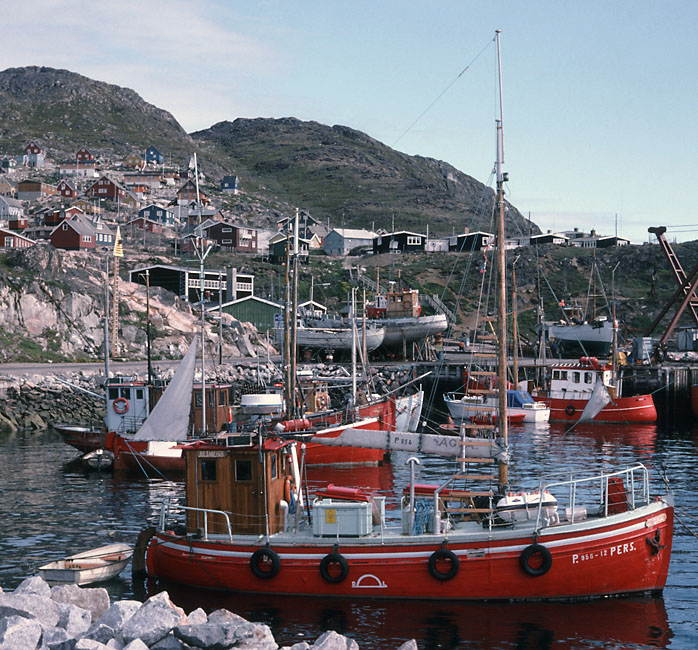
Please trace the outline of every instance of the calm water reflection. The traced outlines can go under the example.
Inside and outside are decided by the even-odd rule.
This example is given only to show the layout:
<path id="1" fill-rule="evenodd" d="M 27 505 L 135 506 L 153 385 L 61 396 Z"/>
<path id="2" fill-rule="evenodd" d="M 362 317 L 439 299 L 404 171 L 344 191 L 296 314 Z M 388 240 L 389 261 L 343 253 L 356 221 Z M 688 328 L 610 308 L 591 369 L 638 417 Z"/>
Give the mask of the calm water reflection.
<path id="1" fill-rule="evenodd" d="M 677 516 L 675 540 L 669 579 L 663 598 L 629 598 L 573 603 L 466 604 L 452 603 L 358 601 L 304 598 L 237 596 L 199 591 L 149 582 L 132 584 L 127 568 L 120 579 L 106 584 L 113 598 L 146 596 L 165 587 L 184 609 L 227 607 L 249 618 L 270 624 L 280 644 L 315 638 L 330 627 L 355 638 L 362 648 L 392 648 L 409 638 L 418 638 L 420 648 L 691 648 L 698 648 L 698 543 L 692 531 L 698 531 L 698 499 L 695 488 L 698 483 L 698 428 L 659 430 L 655 425 L 620 427 L 609 425 L 581 425 L 567 433 L 561 424 L 542 427 L 511 427 L 510 440 L 514 455 L 509 473 L 515 490 L 536 488 L 540 473 L 566 475 L 571 471 L 609 469 L 640 461 L 651 467 L 654 494 L 662 488 L 662 475 L 666 475 L 676 495 Z M 0 554 L 0 586 L 12 590 L 24 577 L 35 574 L 38 564 L 113 541 L 133 542 L 147 520 L 155 521 L 162 498 L 181 496 L 183 486 L 177 481 L 86 473 L 74 462 L 78 453 L 64 445 L 55 433 L 0 435 Z M 375 468 L 310 471 L 310 486 L 320 487 L 329 482 L 361 485 L 389 496 L 390 515 L 397 518 L 398 494 L 409 480 L 405 454 L 396 453 L 391 463 Z M 436 481 L 452 470 L 449 460 L 431 460 L 418 468 L 420 481 Z"/>

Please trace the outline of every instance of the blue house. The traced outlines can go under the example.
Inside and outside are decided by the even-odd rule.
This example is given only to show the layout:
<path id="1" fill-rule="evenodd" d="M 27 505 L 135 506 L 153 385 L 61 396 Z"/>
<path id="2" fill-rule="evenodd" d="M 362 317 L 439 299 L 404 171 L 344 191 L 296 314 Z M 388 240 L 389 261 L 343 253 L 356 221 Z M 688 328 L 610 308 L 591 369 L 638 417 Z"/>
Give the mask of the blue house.
<path id="1" fill-rule="evenodd" d="M 164 159 L 160 153 L 155 146 L 151 145 L 145 152 L 145 159 L 146 163 L 162 164 Z"/>
<path id="2" fill-rule="evenodd" d="M 227 175 L 222 178 L 220 188 L 222 192 L 230 194 L 238 194 L 239 189 L 238 176 L 233 176 Z"/>
<path id="3" fill-rule="evenodd" d="M 153 204 L 151 204 L 138 211 L 138 217 L 143 219 L 157 222 L 166 225 L 171 226 L 175 224 L 175 220 L 174 213 L 166 208 Z"/>

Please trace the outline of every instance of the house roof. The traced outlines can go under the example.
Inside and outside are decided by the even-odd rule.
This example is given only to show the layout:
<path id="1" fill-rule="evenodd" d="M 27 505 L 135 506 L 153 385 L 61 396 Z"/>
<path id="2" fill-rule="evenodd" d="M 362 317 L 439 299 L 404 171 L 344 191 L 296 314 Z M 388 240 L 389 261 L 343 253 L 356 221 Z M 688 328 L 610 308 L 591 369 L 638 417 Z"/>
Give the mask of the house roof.
<path id="1" fill-rule="evenodd" d="M 257 296 L 251 295 L 231 301 L 227 302 L 221 304 L 221 308 L 240 304 L 247 301 L 253 301 L 263 303 L 267 305 L 272 306 L 279 309 L 283 309 L 283 305 Z M 206 311 L 214 311 L 218 310 L 219 306 L 217 304 L 207 308 Z"/>
<path id="2" fill-rule="evenodd" d="M 9 207 L 13 207 L 22 209 L 23 205 L 22 201 L 8 196 L 0 195 L 0 200 L 4 203 Z"/>
<path id="3" fill-rule="evenodd" d="M 386 233 L 379 235 L 375 235 L 381 237 L 388 238 L 395 235 L 409 235 L 421 237 L 426 239 L 426 234 L 417 233 L 410 231 L 393 231 L 395 232 Z"/>
<path id="4" fill-rule="evenodd" d="M 329 232 L 336 232 L 341 236 L 348 239 L 373 239 L 378 235 L 374 232 L 363 229 L 335 228 Z"/>

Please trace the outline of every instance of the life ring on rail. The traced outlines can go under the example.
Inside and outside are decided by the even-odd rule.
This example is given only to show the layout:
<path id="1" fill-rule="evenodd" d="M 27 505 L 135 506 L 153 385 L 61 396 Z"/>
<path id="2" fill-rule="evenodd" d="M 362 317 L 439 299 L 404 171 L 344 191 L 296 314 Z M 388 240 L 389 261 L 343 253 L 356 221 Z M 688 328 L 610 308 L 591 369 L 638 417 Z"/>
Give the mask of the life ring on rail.
<path id="1" fill-rule="evenodd" d="M 445 548 L 440 548 L 431 555 L 428 562 L 428 568 L 431 575 L 438 580 L 443 581 L 451 580 L 458 574 L 460 562 L 455 553 Z M 439 569 L 439 562 L 450 561 L 450 569 L 445 572 Z"/>
<path id="2" fill-rule="evenodd" d="M 327 582 L 333 584 L 337 584 L 343 581 L 347 576 L 349 571 L 349 567 L 346 559 L 338 551 L 334 551 L 324 556 L 320 563 L 319 568 L 321 577 Z"/>
<path id="3" fill-rule="evenodd" d="M 543 575 L 548 572 L 552 565 L 552 556 L 550 552 L 545 546 L 535 543 L 526 547 L 522 552 L 519 559 L 520 565 L 524 572 L 533 577 L 538 577 Z M 537 558 L 532 565 L 531 561 L 532 557 Z"/>
<path id="4" fill-rule="evenodd" d="M 119 415 L 123 415 L 128 412 L 129 408 L 129 401 L 122 397 L 118 397 L 113 401 L 112 405 L 113 411 Z"/>
<path id="5" fill-rule="evenodd" d="M 572 416 L 576 413 L 576 409 L 575 408 L 572 404 L 568 404 L 565 408 L 565 412 L 567 416 L 571 417 Z"/>
<path id="6" fill-rule="evenodd" d="M 279 572 L 281 563 L 279 556 L 274 550 L 268 547 L 263 547 L 254 552 L 250 558 L 250 566 L 251 570 L 255 576 L 261 579 L 268 579 L 273 577 Z"/>

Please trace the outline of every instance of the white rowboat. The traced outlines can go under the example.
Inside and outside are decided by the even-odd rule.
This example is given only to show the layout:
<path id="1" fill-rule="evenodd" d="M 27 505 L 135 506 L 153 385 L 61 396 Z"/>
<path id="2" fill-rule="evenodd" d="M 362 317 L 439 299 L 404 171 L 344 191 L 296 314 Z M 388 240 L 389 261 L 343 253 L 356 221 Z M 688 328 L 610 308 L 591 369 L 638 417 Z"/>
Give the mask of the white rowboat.
<path id="1" fill-rule="evenodd" d="M 84 585 L 108 580 L 120 574 L 133 554 L 133 549 L 127 544 L 118 543 L 101 547 L 70 556 L 47 564 L 39 568 L 39 573 L 42 579 L 51 584 L 69 584 Z"/>

